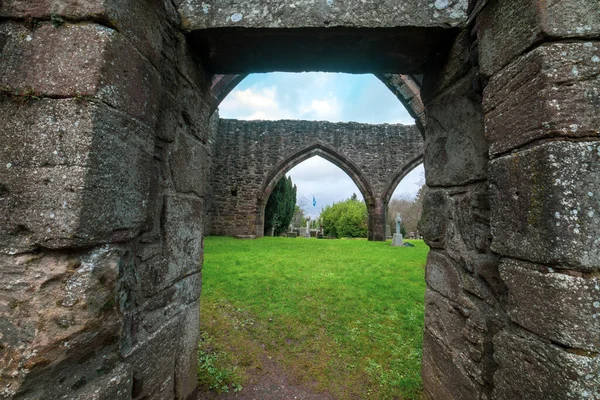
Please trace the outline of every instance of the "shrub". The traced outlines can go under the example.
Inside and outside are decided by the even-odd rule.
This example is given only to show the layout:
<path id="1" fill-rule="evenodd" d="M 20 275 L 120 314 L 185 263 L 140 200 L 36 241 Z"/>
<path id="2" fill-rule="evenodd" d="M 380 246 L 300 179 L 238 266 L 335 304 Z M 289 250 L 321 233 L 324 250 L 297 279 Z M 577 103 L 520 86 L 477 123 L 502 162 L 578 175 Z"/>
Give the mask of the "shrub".
<path id="1" fill-rule="evenodd" d="M 365 203 L 357 199 L 357 195 L 353 195 L 350 199 L 325 207 L 321 213 L 320 217 L 322 220 L 323 229 L 326 236 L 341 237 L 366 237 L 368 229 L 368 220 L 367 209 Z"/>

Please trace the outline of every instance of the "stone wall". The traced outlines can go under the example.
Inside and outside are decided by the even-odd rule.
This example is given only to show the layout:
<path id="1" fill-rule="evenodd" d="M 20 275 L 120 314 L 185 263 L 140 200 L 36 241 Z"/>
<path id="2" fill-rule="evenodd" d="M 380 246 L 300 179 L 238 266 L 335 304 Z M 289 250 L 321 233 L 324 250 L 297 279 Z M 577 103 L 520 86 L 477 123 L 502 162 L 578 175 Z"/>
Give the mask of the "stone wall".
<path id="1" fill-rule="evenodd" d="M 532 398 L 600 398 L 600 321 L 599 317 L 600 301 L 600 202 L 597 197 L 600 190 L 600 79 L 600 4 L 593 0 L 573 0 L 539 3 L 509 0 L 489 2 L 476 21 L 482 73 L 489 82 L 484 91 L 483 103 L 486 131 L 490 146 L 490 167 L 492 250 L 501 258 L 500 275 L 508 289 L 505 304 L 509 326 L 493 338 L 494 358 L 496 364 L 494 399 Z"/>
<path id="2" fill-rule="evenodd" d="M 489 1 L 476 18 L 476 29 L 461 33 L 450 50 L 437 62 L 442 68 L 425 72 L 423 96 L 427 114 L 425 156 L 427 190 L 422 229 L 431 251 L 428 259 L 423 369 L 424 388 L 428 398 L 559 399 L 599 397 L 598 312 L 600 255 L 598 251 L 599 202 L 594 198 L 600 184 L 598 169 L 598 103 L 600 60 L 599 44 L 587 38 L 597 37 L 600 27 L 598 2 L 563 1 L 553 7 L 525 1 Z"/>
<path id="3" fill-rule="evenodd" d="M 387 2 L 379 7 L 396 7 L 379 20 L 382 10 L 363 2 L 353 12 L 330 1 L 324 8 L 313 3 L 296 15 L 284 9 L 281 27 L 271 30 L 283 3 L 270 2 L 263 8 L 268 18 L 252 14 L 262 2 L 227 3 L 244 8 L 242 18 L 224 19 L 211 32 L 181 34 L 195 25 L 181 20 L 176 5 L 205 25 L 212 12 L 194 0 L 178 1 L 146 0 L 6 0 L 0 3 L 0 358 L 0 397 L 14 399 L 60 398 L 71 399 L 194 399 L 204 222 L 216 232 L 231 223 L 218 219 L 237 212 L 232 197 L 244 207 L 241 220 L 232 223 L 253 235 L 261 224 L 261 205 L 279 176 L 302 159 L 319 154 L 338 164 L 356 179 L 370 206 L 371 233 L 383 228 L 384 200 L 410 163 L 398 149 L 421 136 L 414 128 L 315 123 L 223 121 L 217 131 L 217 117 L 209 123 L 212 99 L 210 67 L 241 74 L 278 67 L 303 70 L 320 66 L 336 70 L 423 74 L 423 94 L 416 95 L 420 77 L 409 88 L 391 84 L 415 99 L 426 133 L 424 160 L 428 187 L 422 229 L 432 249 L 427 262 L 423 367 L 424 392 L 432 399 L 599 399 L 600 215 L 599 141 L 600 6 L 596 0 L 541 2 L 526 0 L 470 0 L 468 21 L 465 1 L 437 2 L 419 10 L 419 1 Z M 247 44 L 257 38 L 269 51 L 244 59 L 233 44 Z M 377 39 L 379 56 L 364 40 L 357 59 L 356 37 Z M 221 173 L 220 185 L 208 185 L 211 170 Z M 282 53 L 280 33 L 294 27 Z M 260 135 L 273 127 L 280 127 L 280 135 Z M 300 51 L 290 60 L 289 41 Z M 316 42 L 327 57 L 313 56 Z M 322 135 L 318 141 L 309 141 L 308 131 Z M 393 28 L 397 44 L 382 29 Z M 208 206 L 215 221 L 203 221 Z M 358 161 L 345 151 L 351 148 L 360 155 Z M 241 20 L 246 30 L 230 29 Z M 342 126 L 346 135 L 331 133 Z"/>
<path id="4" fill-rule="evenodd" d="M 208 117 L 210 110 L 209 79 L 192 55 L 179 28 L 180 21 L 172 2 L 142 0 L 69 2 L 53 0 L 35 2 L 14 0 L 0 3 L 0 166 L 0 398 L 64 398 L 73 399 L 194 398 L 201 276 L 203 199 L 209 168 Z"/>
<path id="5" fill-rule="evenodd" d="M 475 41 L 466 31 L 458 36 L 450 50 L 434 63 L 443 67 L 425 72 L 422 94 L 426 109 L 426 138 L 424 159 L 427 186 L 421 230 L 430 249 L 426 270 L 425 321 L 422 376 L 426 395 L 432 399 L 449 399 L 490 398 L 493 390 L 496 365 L 492 340 L 495 334 L 507 325 L 502 301 L 506 294 L 506 288 L 498 270 L 499 259 L 490 249 L 492 238 L 490 223 L 489 185 L 488 181 L 489 147 L 485 134 L 481 90 L 481 78 L 478 74 L 476 60 L 470 56 Z"/>
<path id="6" fill-rule="evenodd" d="M 294 166 L 315 155 L 321 155 L 345 171 L 354 181 L 360 189 L 368 207 L 370 219 L 370 239 L 385 240 L 385 208 L 396 186 L 403 177 L 421 162 L 423 141 L 420 132 L 415 126 L 394 125 L 373 125 L 353 123 L 338 123 L 299 121 L 242 121 L 221 119 L 219 123 L 216 156 L 211 182 L 213 197 L 208 209 L 212 219 L 211 234 L 230 236 L 262 236 L 263 230 L 262 214 L 272 188 L 281 177 Z"/>

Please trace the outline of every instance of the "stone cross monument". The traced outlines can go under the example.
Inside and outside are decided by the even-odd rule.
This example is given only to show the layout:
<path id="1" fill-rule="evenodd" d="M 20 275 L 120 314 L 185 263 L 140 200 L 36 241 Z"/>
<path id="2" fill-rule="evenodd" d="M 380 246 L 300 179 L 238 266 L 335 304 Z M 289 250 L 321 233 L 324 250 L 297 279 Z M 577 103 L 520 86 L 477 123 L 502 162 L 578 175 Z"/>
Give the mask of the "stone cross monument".
<path id="1" fill-rule="evenodd" d="M 304 237 L 308 238 L 312 237 L 310 235 L 310 221 L 311 219 L 308 215 L 306 218 L 306 230 L 304 236 Z"/>
<path id="2" fill-rule="evenodd" d="M 392 245 L 393 246 L 402 246 L 404 245 L 403 241 L 403 237 L 401 233 L 401 225 L 402 219 L 400 213 L 397 213 L 396 216 L 395 220 L 396 224 L 396 233 L 393 234 Z"/>

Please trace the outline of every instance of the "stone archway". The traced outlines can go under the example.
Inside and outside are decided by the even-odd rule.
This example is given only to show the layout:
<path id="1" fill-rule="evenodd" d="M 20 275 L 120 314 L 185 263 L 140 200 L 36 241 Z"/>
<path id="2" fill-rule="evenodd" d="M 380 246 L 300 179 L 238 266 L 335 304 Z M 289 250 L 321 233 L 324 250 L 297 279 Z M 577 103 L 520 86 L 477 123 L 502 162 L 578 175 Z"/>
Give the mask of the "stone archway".
<path id="1" fill-rule="evenodd" d="M 0 2 L 0 121 L 0 253 L 1 395 L 6 398 L 95 398 L 99 399 L 194 398 L 204 207 L 210 193 L 209 176 L 215 157 L 216 121 L 211 121 L 211 76 L 279 70 L 286 71 L 315 70 L 422 76 L 421 99 L 425 109 L 425 164 L 428 192 L 425 200 L 424 235 L 432 250 L 428 259 L 423 371 L 425 395 L 437 399 L 484 398 L 498 399 L 599 398 L 598 288 L 599 161 L 598 76 L 600 45 L 599 3 L 595 0 L 566 0 L 555 2 L 479 0 L 437 1 L 425 7 L 422 1 L 382 2 L 305 2 L 293 9 L 288 2 L 262 1 L 107 2 L 23 1 Z"/>
<path id="2" fill-rule="evenodd" d="M 257 236 L 263 232 L 264 220 L 264 209 L 273 188 L 280 178 L 284 176 L 287 172 L 295 166 L 315 156 L 320 156 L 335 165 L 346 173 L 358 187 L 365 201 L 369 216 L 369 232 L 368 236 L 372 241 L 373 237 L 372 221 L 375 217 L 372 213 L 375 206 L 375 198 L 371 187 L 367 179 L 356 165 L 332 148 L 322 144 L 314 144 L 285 159 L 271 171 L 261 186 L 257 203 L 258 216 L 257 217 Z"/>
<path id="3" fill-rule="evenodd" d="M 386 188 L 383 192 L 382 196 L 382 200 L 384 204 L 388 204 L 396 188 L 401 181 L 412 171 L 417 167 L 423 163 L 423 155 L 415 157 L 404 169 L 397 172 L 397 173 L 389 183 Z"/>
<path id="4" fill-rule="evenodd" d="M 280 176 L 290 168 L 289 164 L 318 152 L 345 171 L 358 185 L 366 201 L 369 217 L 369 240 L 385 241 L 385 204 L 382 200 L 384 191 L 396 175 L 413 164 L 415 159 L 423 156 L 423 140 L 421 134 L 415 126 L 394 125 L 376 125 L 352 123 L 334 123 L 310 121 L 244 121 L 220 119 L 215 141 L 217 149 L 211 180 L 211 201 L 207 204 L 211 218 L 209 232 L 216 235 L 250 237 L 262 236 L 263 219 L 262 210 L 270 192 L 270 186 L 275 184 L 274 176 Z"/>

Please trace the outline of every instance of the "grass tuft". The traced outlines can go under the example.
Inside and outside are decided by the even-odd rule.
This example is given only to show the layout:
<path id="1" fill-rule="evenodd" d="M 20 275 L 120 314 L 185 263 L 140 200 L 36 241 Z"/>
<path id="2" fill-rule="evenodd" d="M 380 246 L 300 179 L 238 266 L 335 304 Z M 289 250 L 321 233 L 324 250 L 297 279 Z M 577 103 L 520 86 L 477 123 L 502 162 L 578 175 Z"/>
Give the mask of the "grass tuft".
<path id="1" fill-rule="evenodd" d="M 206 333 L 202 333 L 201 340 L 198 350 L 198 362 L 197 373 L 200 386 L 221 393 L 226 393 L 232 390 L 236 393 L 242 389 L 236 366 L 231 366 L 232 363 L 227 352 L 222 350 L 216 350 L 212 345 L 212 340 Z"/>

